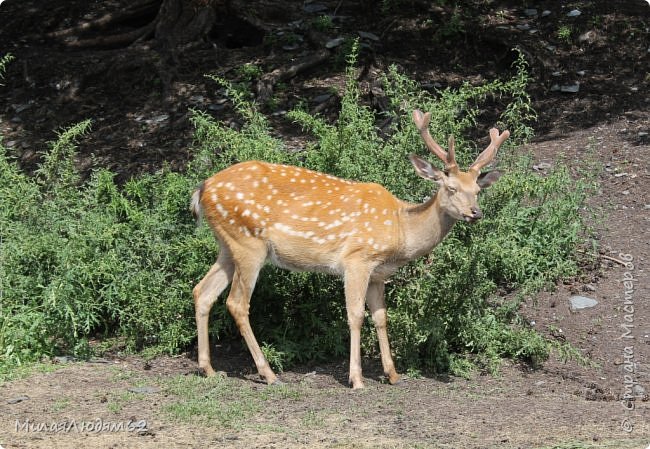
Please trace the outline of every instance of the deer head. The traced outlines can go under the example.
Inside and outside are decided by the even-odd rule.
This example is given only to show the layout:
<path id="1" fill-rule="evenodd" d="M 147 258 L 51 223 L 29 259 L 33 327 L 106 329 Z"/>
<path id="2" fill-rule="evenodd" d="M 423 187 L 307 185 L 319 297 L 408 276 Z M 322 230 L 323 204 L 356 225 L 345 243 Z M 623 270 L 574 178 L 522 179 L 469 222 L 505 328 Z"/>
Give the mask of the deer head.
<path id="1" fill-rule="evenodd" d="M 460 170 L 455 159 L 455 142 L 452 135 L 448 141 L 448 151 L 444 150 L 431 136 L 428 129 L 431 114 L 415 110 L 413 114 L 413 120 L 421 136 L 431 153 L 435 155 L 445 163 L 444 171 L 435 167 L 425 160 L 414 154 L 409 155 L 410 160 L 419 176 L 437 183 L 440 187 L 438 200 L 441 210 L 454 219 L 469 222 L 474 222 L 483 216 L 478 204 L 478 194 L 481 189 L 488 187 L 498 180 L 501 175 L 497 170 L 481 174 L 482 168 L 489 164 L 494 158 L 498 149 L 509 136 L 509 130 L 499 134 L 498 130 L 493 127 L 490 131 L 490 144 L 478 157 L 466 173 Z"/>

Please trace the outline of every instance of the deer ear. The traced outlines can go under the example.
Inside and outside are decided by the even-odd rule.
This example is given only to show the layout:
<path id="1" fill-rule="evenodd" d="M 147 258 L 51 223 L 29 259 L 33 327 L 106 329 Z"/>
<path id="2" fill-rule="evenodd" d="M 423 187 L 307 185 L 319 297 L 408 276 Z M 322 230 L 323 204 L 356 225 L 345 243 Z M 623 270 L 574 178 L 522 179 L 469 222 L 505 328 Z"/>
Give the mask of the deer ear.
<path id="1" fill-rule="evenodd" d="M 480 174 L 477 180 L 477 184 L 482 188 L 486 188 L 491 186 L 493 184 L 502 176 L 502 172 L 496 170 Z"/>
<path id="2" fill-rule="evenodd" d="M 431 180 L 435 182 L 442 183 L 446 176 L 443 171 L 438 169 L 433 166 L 427 161 L 414 154 L 410 154 L 409 157 L 410 160 L 415 169 L 416 173 L 421 177 L 425 179 Z"/>

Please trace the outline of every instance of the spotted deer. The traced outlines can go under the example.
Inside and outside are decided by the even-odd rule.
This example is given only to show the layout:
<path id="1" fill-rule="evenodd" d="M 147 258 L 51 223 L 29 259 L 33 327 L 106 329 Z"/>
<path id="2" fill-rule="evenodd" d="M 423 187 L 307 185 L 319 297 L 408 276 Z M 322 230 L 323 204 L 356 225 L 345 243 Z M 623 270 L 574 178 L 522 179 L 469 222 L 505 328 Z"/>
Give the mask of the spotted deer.
<path id="1" fill-rule="evenodd" d="M 481 175 L 481 169 L 492 161 L 499 147 L 509 136 L 509 131 L 490 130 L 491 142 L 465 173 L 460 170 L 455 161 L 453 137 L 449 139 L 448 152 L 435 142 L 428 130 L 430 115 L 414 110 L 413 120 L 428 149 L 445 163 L 444 172 L 412 153 L 409 159 L 418 175 L 439 185 L 439 190 L 422 204 L 412 204 L 398 199 L 379 184 L 350 181 L 303 168 L 256 161 L 241 162 L 217 173 L 202 183 L 192 196 L 191 209 L 197 218 L 203 216 L 219 241 L 220 251 L 216 262 L 193 290 L 198 336 L 198 366 L 208 377 L 215 374 L 211 364 L 208 331 L 209 313 L 218 296 L 231 284 L 226 305 L 247 345 L 260 375 L 270 384 L 277 383 L 278 379 L 260 349 L 249 322 L 250 299 L 260 271 L 266 260 L 285 269 L 331 273 L 343 277 L 350 338 L 349 382 L 354 390 L 364 386 L 361 367 L 360 332 L 367 304 L 377 331 L 383 369 L 391 385 L 400 381 L 391 354 L 387 333 L 387 316 L 384 298 L 384 283 L 399 267 L 431 251 L 446 235 L 457 221 L 473 222 L 483 217 L 476 200 L 479 191 L 495 182 L 501 174 L 495 170 Z"/>

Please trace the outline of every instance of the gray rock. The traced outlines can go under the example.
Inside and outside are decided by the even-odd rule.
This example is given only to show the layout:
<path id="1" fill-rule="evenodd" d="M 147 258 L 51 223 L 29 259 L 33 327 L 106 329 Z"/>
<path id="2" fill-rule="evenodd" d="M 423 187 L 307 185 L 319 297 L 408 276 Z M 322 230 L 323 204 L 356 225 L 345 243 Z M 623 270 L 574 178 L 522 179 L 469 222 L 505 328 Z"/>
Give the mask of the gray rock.
<path id="1" fill-rule="evenodd" d="M 573 296 L 569 298 L 570 306 L 571 310 L 575 311 L 595 307 L 598 303 L 598 301 L 594 299 L 582 296 Z"/>
<path id="2" fill-rule="evenodd" d="M 142 387 L 131 387 L 126 390 L 133 393 L 146 394 L 152 394 L 157 393 L 161 391 L 159 387 L 153 387 L 146 386 Z"/>
<path id="3" fill-rule="evenodd" d="M 639 384 L 635 384 L 632 389 L 634 397 L 643 397 L 646 395 L 646 391 L 644 387 L 643 386 Z"/>
<path id="4" fill-rule="evenodd" d="M 318 3 L 315 3 L 311 4 L 306 4 L 303 8 L 304 12 L 311 13 L 316 13 L 325 11 L 329 8 L 326 5 Z"/>
<path id="5" fill-rule="evenodd" d="M 537 171 L 542 171 L 550 169 L 553 166 L 549 163 L 545 162 L 540 162 L 540 163 L 533 165 L 533 169 Z"/>
<path id="6" fill-rule="evenodd" d="M 29 400 L 29 397 L 25 395 L 21 395 L 23 396 L 20 396 L 7 400 L 7 404 L 16 404 L 24 401 Z"/>
<path id="7" fill-rule="evenodd" d="M 576 81 L 576 83 L 569 85 L 564 85 L 560 86 L 560 91 L 564 93 L 575 93 L 579 92 L 580 87 L 580 83 Z"/>
<path id="8" fill-rule="evenodd" d="M 516 27 L 518 30 L 525 31 L 530 30 L 530 25 L 528 24 L 520 24 L 516 25 Z"/>
<path id="9" fill-rule="evenodd" d="M 328 100 L 332 97 L 332 94 L 331 93 L 327 93 L 325 94 L 319 95 L 313 98 L 313 102 L 319 104 L 323 103 Z"/>
<path id="10" fill-rule="evenodd" d="M 341 37 L 333 39 L 332 39 L 327 42 L 325 46 L 329 49 L 334 48 L 341 45 L 345 40 L 345 38 Z"/>
<path id="11" fill-rule="evenodd" d="M 524 9 L 524 15 L 531 17 L 536 16 L 538 13 L 537 9 L 534 8 Z"/>
<path id="12" fill-rule="evenodd" d="M 548 16 L 552 13 L 551 12 L 550 10 L 544 10 L 543 12 L 542 10 L 541 16 L 544 17 Z"/>
<path id="13" fill-rule="evenodd" d="M 576 9 L 575 9 L 567 13 L 567 17 L 576 17 L 581 15 L 582 13 L 580 10 Z"/>
<path id="14" fill-rule="evenodd" d="M 379 41 L 380 39 L 378 36 L 370 32 L 358 31 L 358 33 L 361 38 L 368 39 L 374 41 Z"/>

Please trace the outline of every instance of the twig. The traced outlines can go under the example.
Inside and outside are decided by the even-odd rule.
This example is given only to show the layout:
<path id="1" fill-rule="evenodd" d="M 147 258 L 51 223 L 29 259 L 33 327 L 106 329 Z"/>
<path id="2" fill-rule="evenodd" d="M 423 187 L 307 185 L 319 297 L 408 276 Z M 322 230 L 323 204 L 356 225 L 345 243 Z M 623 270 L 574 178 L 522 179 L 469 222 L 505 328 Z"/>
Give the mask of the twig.
<path id="1" fill-rule="evenodd" d="M 619 259 L 609 256 L 605 255 L 601 255 L 602 258 L 615 262 L 624 266 L 628 265 L 627 264 L 627 262 L 625 262 Z"/>
<path id="2" fill-rule="evenodd" d="M 582 250 L 576 250 L 580 253 L 595 257 L 600 257 L 604 259 L 612 261 L 624 266 L 626 266 L 627 264 L 628 263 L 618 259 L 610 256 L 592 253 Z"/>

